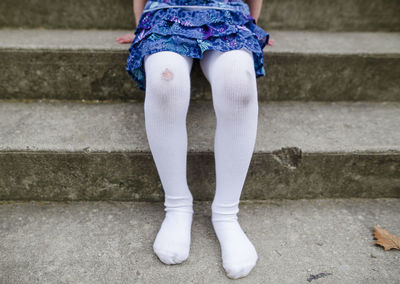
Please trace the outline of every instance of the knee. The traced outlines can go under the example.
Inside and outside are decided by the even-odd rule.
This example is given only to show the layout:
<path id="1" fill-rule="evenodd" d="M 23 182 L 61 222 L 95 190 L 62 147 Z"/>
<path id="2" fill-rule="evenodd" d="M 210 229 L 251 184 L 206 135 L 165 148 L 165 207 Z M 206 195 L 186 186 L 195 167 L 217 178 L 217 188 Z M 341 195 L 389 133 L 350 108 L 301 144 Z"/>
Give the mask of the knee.
<path id="1" fill-rule="evenodd" d="M 174 66 L 166 64 L 149 75 L 146 76 L 146 99 L 150 101 L 160 109 L 170 112 L 172 111 L 176 112 L 181 111 L 185 111 L 188 106 L 190 98 L 190 75 L 179 69 L 179 66 Z"/>
<path id="2" fill-rule="evenodd" d="M 258 104 L 256 80 L 255 77 L 254 70 L 249 70 L 246 68 L 237 68 L 235 71 L 225 72 L 221 78 L 221 81 L 216 83 L 215 94 L 214 104 L 218 112 L 219 109 L 221 113 L 227 112 L 229 113 L 241 111 L 242 112 L 247 110 L 254 111 Z"/>

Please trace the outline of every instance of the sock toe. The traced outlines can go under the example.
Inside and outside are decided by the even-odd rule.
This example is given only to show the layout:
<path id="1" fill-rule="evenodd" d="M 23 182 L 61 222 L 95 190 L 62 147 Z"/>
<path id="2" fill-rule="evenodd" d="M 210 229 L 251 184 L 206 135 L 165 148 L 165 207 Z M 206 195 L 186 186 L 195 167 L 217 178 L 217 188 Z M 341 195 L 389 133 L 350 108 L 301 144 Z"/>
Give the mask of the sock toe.
<path id="1" fill-rule="evenodd" d="M 174 260 L 174 261 L 176 264 L 181 263 L 187 260 L 188 256 L 187 258 L 187 255 L 177 255 L 173 258 Z"/>
<path id="2" fill-rule="evenodd" d="M 256 264 L 256 262 L 250 262 L 250 263 L 230 264 L 224 264 L 223 266 L 225 270 L 228 277 L 234 279 L 236 279 L 244 277 L 248 275 L 255 266 Z"/>
<path id="3" fill-rule="evenodd" d="M 179 255 L 175 253 L 154 249 L 154 252 L 163 263 L 172 265 L 173 264 L 178 264 L 184 262 L 188 257 L 188 255 L 186 254 Z"/>

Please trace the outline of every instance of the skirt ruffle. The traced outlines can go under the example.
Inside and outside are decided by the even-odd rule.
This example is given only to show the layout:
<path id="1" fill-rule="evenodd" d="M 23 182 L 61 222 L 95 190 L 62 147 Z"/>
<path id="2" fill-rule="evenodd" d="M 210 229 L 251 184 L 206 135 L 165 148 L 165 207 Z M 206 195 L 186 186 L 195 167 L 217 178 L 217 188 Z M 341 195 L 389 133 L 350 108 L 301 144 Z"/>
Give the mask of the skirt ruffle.
<path id="1" fill-rule="evenodd" d="M 265 76 L 263 48 L 268 44 L 269 38 L 269 34 L 256 25 L 255 21 L 251 16 L 238 11 L 210 9 L 198 10 L 192 10 L 177 8 L 169 8 L 142 13 L 139 23 L 135 31 L 136 36 L 133 41 L 129 50 L 130 52 L 127 62 L 126 69 L 133 79 L 137 82 L 140 89 L 145 91 L 145 80 L 144 57 L 151 54 L 162 51 L 173 51 L 189 57 L 201 59 L 205 50 L 217 50 L 223 52 L 244 48 L 246 48 L 253 53 L 254 64 L 256 77 Z"/>

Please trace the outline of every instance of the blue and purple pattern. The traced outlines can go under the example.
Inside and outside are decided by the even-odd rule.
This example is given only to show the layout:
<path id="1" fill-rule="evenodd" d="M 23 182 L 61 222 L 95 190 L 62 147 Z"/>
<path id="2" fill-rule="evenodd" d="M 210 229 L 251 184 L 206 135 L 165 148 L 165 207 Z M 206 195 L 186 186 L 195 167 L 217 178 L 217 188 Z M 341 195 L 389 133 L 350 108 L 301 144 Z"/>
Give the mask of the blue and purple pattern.
<path id="1" fill-rule="evenodd" d="M 207 50 L 218 50 L 223 52 L 236 49 L 240 49 L 244 47 L 253 52 L 254 64 L 256 77 L 265 76 L 263 48 L 268 44 L 269 34 L 255 24 L 255 20 L 250 15 L 248 5 L 241 0 L 202 0 L 198 1 L 168 0 L 161 0 L 157 1 L 148 1 L 142 14 L 135 32 L 136 36 L 131 45 L 126 69 L 138 85 L 141 90 L 145 90 L 144 56 L 163 51 L 173 51 L 189 57 L 201 59 L 203 54 Z M 207 6 L 211 8 L 194 10 L 183 8 L 173 8 L 177 5 L 182 6 Z"/>

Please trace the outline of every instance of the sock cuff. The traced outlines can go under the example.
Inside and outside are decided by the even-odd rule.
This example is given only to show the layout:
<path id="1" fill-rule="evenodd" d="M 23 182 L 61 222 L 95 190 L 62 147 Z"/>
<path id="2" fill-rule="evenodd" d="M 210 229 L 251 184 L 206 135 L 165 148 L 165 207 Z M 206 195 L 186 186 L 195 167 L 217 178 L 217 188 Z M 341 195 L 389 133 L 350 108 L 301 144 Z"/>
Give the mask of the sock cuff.
<path id="1" fill-rule="evenodd" d="M 239 202 L 235 202 L 235 203 L 228 204 L 212 203 L 212 220 L 213 222 L 218 221 L 222 221 L 237 220 L 237 214 L 239 211 Z"/>
<path id="2" fill-rule="evenodd" d="M 164 204 L 165 208 L 164 211 L 169 212 L 175 211 L 193 213 L 193 198 L 191 195 L 185 196 L 173 196 L 165 195 L 165 200 Z"/>
<path id="3" fill-rule="evenodd" d="M 239 212 L 239 203 L 240 201 L 229 204 L 225 204 L 213 202 L 211 207 L 213 212 L 224 214 L 235 214 Z"/>

